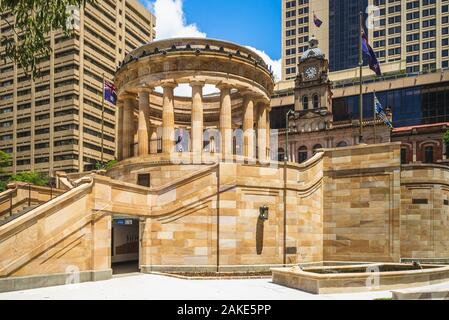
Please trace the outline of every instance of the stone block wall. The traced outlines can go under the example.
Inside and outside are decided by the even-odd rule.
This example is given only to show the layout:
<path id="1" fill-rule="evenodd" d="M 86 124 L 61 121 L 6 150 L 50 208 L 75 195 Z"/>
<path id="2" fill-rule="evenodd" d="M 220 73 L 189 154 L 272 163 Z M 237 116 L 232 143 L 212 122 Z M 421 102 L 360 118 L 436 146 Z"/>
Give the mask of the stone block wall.
<path id="1" fill-rule="evenodd" d="M 372 146 L 363 146 L 330 150 L 326 151 L 324 163 L 324 260 L 333 261 L 399 261 L 400 255 L 400 240 L 399 236 L 400 210 L 400 144 L 385 144 Z"/>
<path id="2" fill-rule="evenodd" d="M 34 275 L 63 274 L 74 272 L 97 270 L 110 270 L 110 255 L 107 251 L 110 245 L 110 224 L 103 222 L 108 217 L 97 220 L 92 220 L 92 206 L 93 198 L 91 194 L 92 186 L 86 185 L 79 189 L 71 191 L 50 202 L 43 205 L 29 214 L 19 218 L 8 224 L 0 227 L 0 252 L 2 258 L 0 262 L 0 277 L 16 277 Z"/>
<path id="3" fill-rule="evenodd" d="M 22 276 L 63 273 L 71 266 L 76 266 L 79 271 L 99 271 L 111 269 L 111 220 L 115 217 L 128 217 L 140 219 L 141 235 L 140 263 L 144 271 L 159 270 L 202 270 L 215 271 L 218 264 L 222 271 L 234 269 L 261 268 L 270 265 L 290 264 L 325 261 L 367 261 L 398 262 L 402 258 L 449 258 L 449 169 L 442 166 L 400 166 L 400 143 L 324 150 L 302 165 L 277 163 L 263 164 L 224 163 L 191 166 L 147 164 L 130 163 L 131 168 L 119 167 L 109 172 L 120 179 L 96 175 L 89 187 L 82 185 L 5 226 L 0 227 L 0 277 Z M 145 188 L 128 181 L 128 172 L 157 171 L 161 178 L 154 187 Z M 260 220 L 260 208 L 266 206 L 269 210 L 268 220 Z"/>
<path id="4" fill-rule="evenodd" d="M 402 258 L 436 259 L 449 258 L 449 168 L 441 166 L 415 165 L 408 165 L 403 167 L 401 175 L 401 252 Z"/>

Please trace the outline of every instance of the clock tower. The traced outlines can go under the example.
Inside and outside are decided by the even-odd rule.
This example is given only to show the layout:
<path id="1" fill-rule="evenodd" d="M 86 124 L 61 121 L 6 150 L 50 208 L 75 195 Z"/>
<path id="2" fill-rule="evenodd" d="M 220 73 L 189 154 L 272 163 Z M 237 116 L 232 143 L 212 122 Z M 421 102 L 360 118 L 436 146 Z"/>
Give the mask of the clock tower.
<path id="1" fill-rule="evenodd" d="M 329 63 L 322 52 L 318 47 L 318 40 L 312 36 L 309 41 L 309 48 L 301 57 L 298 66 L 298 73 L 295 82 L 295 111 L 318 111 L 322 114 L 326 111 L 332 115 L 332 85 L 328 77 L 329 67 Z"/>

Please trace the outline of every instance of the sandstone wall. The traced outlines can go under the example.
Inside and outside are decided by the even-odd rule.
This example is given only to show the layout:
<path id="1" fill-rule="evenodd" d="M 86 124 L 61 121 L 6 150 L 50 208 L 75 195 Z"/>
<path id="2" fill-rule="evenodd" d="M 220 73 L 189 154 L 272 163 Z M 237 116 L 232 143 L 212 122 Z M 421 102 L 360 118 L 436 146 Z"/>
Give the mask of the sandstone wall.
<path id="1" fill-rule="evenodd" d="M 401 180 L 401 254 L 402 258 L 438 259 L 445 258 L 449 258 L 449 222 L 448 218 L 449 212 L 449 168 L 441 166 L 415 165 L 408 165 L 402 167 Z"/>
<path id="2" fill-rule="evenodd" d="M 449 169 L 441 166 L 400 166 L 400 143 L 325 150 L 302 165 L 275 163 L 266 164 L 212 163 L 193 166 L 146 164 L 130 163 L 131 167 L 117 167 L 109 174 L 124 180 L 95 175 L 91 184 L 85 184 L 0 228 L 0 277 L 64 273 L 74 265 L 79 271 L 110 270 L 111 220 L 115 217 L 140 218 L 141 241 L 140 264 L 144 271 L 206 268 L 210 271 L 216 270 L 217 262 L 224 271 L 241 266 L 260 266 L 327 261 L 398 261 L 402 258 L 449 258 L 449 185 Z M 150 189 L 129 182 L 129 172 L 150 171 L 161 175 Z M 260 220 L 260 209 L 263 205 L 269 208 L 268 221 Z"/>
<path id="3" fill-rule="evenodd" d="M 400 144 L 384 144 L 373 146 L 362 146 L 330 150 L 326 151 L 324 165 L 324 260 L 333 261 L 400 261 L 400 236 L 399 232 L 400 214 Z"/>
<path id="4" fill-rule="evenodd" d="M 13 277 L 33 275 L 60 274 L 77 271 L 110 270 L 110 255 L 109 251 L 110 241 L 110 217 L 99 217 L 93 220 L 91 191 L 92 185 L 86 184 L 76 189 L 71 191 L 0 228 L 0 277 Z"/>

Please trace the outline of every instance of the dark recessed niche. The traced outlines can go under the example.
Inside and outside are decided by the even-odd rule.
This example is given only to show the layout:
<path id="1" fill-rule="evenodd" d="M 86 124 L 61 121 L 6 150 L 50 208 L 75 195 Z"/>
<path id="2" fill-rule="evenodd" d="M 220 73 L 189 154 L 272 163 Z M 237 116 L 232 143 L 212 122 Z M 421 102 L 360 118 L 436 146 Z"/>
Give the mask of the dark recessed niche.
<path id="1" fill-rule="evenodd" d="M 413 199 L 413 204 L 428 204 L 428 199 Z"/>
<path id="2" fill-rule="evenodd" d="M 444 204 L 445 206 L 449 206 L 449 200 L 444 200 Z"/>
<path id="3" fill-rule="evenodd" d="M 297 253 L 297 248 L 295 247 L 287 247 L 286 250 L 286 254 L 291 255 L 296 255 Z"/>

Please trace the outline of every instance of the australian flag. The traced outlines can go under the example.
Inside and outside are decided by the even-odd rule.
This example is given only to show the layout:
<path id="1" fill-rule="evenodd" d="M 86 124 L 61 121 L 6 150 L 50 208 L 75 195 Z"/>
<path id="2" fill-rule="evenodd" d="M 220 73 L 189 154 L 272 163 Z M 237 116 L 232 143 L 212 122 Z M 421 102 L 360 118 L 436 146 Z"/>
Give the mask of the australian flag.
<path id="1" fill-rule="evenodd" d="M 380 65 L 374 52 L 368 41 L 368 37 L 364 31 L 362 31 L 362 50 L 365 55 L 369 57 L 369 68 L 375 72 L 377 76 L 381 76 L 382 74 L 381 70 Z"/>
<path id="2" fill-rule="evenodd" d="M 322 20 L 321 20 L 317 17 L 315 13 L 313 15 L 314 25 L 315 23 L 316 27 L 320 28 L 323 23 Z"/>
<path id="3" fill-rule="evenodd" d="M 374 93 L 376 116 L 382 120 L 388 127 L 393 128 L 393 126 L 392 124 L 386 115 L 386 114 L 376 95 Z"/>
<path id="4" fill-rule="evenodd" d="M 114 105 L 116 105 L 117 100 L 117 96 L 116 87 L 111 83 L 106 80 L 104 82 L 104 99 Z"/>

